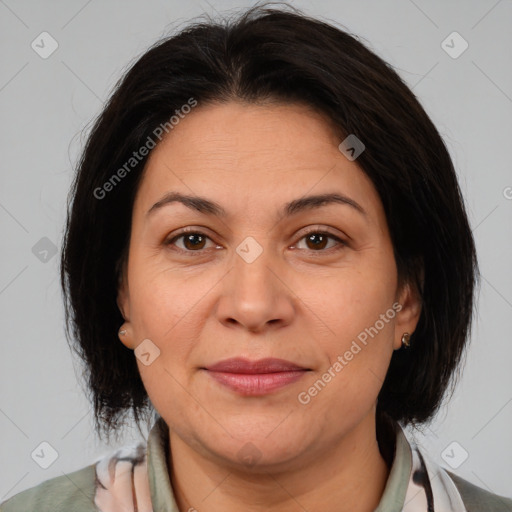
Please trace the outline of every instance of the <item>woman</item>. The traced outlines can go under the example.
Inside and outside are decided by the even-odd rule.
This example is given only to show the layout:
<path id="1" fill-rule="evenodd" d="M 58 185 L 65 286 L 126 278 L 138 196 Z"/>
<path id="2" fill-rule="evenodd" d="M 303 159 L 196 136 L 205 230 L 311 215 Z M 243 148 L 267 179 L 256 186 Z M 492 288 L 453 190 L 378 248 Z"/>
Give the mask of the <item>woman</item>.
<path id="1" fill-rule="evenodd" d="M 297 12 L 256 7 L 227 24 L 196 24 L 152 47 L 126 74 L 95 124 L 82 157 L 73 189 L 62 257 L 61 274 L 69 324 L 77 351 L 86 363 L 98 432 L 114 433 L 130 411 L 137 423 L 156 414 L 147 442 L 129 446 L 71 474 L 60 476 L 16 495 L 1 506 L 1 511 L 264 511 L 511 511 L 512 501 L 479 488 L 440 467 L 406 438 L 402 427 L 423 424 L 433 417 L 458 367 L 470 330 L 477 265 L 474 243 L 452 163 L 442 139 L 413 94 L 387 64 L 346 32 Z"/>

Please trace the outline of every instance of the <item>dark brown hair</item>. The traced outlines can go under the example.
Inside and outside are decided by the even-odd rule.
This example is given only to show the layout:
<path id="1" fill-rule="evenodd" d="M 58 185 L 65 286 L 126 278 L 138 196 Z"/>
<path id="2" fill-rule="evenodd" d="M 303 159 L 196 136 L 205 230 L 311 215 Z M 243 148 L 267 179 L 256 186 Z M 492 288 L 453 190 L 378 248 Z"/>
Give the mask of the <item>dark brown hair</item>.
<path id="1" fill-rule="evenodd" d="M 428 421 L 438 409 L 459 364 L 471 327 L 474 289 L 478 276 L 474 242 L 452 162 L 443 140 L 417 99 L 391 66 L 346 31 L 285 5 L 280 9 L 256 6 L 230 20 L 194 22 L 177 34 L 158 42 L 138 59 L 118 83 L 90 132 L 70 194 L 68 216 L 61 260 L 61 283 L 66 305 L 66 335 L 83 362 L 99 435 L 118 429 L 121 420 L 130 410 L 138 426 L 144 413 L 154 412 L 137 369 L 134 354 L 119 341 L 117 331 L 124 321 L 116 302 L 119 272 L 127 254 L 133 203 L 147 155 L 108 189 L 108 194 L 98 193 L 132 156 L 178 110 L 193 98 L 200 104 L 234 100 L 249 102 L 271 101 L 304 103 L 327 116 L 339 132 L 340 140 L 353 133 L 367 146 L 356 162 L 372 181 L 383 203 L 392 239 L 399 278 L 416 286 L 421 296 L 422 313 L 409 350 L 395 351 L 378 399 L 378 416 L 389 421 L 418 424 Z"/>

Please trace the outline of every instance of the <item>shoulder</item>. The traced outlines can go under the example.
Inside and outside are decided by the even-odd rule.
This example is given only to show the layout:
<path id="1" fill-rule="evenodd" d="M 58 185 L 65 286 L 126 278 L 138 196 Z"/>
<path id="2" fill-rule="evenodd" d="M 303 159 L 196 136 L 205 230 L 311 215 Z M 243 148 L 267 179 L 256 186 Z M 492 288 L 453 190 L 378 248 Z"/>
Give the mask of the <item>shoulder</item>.
<path id="1" fill-rule="evenodd" d="M 150 493 L 147 475 L 146 446 L 145 441 L 134 444 L 128 445 L 99 457 L 94 463 L 75 471 L 45 481 L 36 486 L 23 491 L 0 504 L 0 512 L 97 512 L 102 509 L 115 510 L 122 510 L 128 502 L 132 501 L 136 490 L 140 494 L 139 498 L 150 505 Z"/>
<path id="2" fill-rule="evenodd" d="M 90 465 L 76 471 L 44 481 L 38 485 L 20 492 L 4 502 L 0 503 L 0 512 L 94 512 L 98 510 L 94 504 L 95 480 L 95 465 Z"/>
<path id="3" fill-rule="evenodd" d="M 512 499 L 495 494 L 477 486 L 449 471 L 445 469 L 455 484 L 467 508 L 468 512 L 512 512 Z"/>

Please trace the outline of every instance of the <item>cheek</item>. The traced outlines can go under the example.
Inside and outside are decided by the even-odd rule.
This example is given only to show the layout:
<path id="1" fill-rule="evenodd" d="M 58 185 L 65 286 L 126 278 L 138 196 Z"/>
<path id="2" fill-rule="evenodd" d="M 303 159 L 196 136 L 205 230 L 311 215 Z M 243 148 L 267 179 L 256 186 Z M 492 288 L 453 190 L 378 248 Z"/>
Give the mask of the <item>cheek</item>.
<path id="1" fill-rule="evenodd" d="M 135 334 L 139 343 L 144 339 L 149 339 L 156 345 L 159 355 L 150 366 L 137 360 L 140 375 L 149 396 L 156 408 L 163 411 L 167 407 L 177 408 L 179 404 L 189 404 L 190 397 L 185 390 L 191 387 L 193 375 L 190 371 L 190 366 L 202 359 L 194 356 L 199 346 L 199 340 L 208 316 L 209 293 L 215 283 L 205 274 L 194 279 L 186 275 L 186 271 L 176 272 L 166 268 L 155 270 L 147 268 L 137 276 L 133 276 L 130 286 L 132 309 L 132 322 Z"/>
<path id="2" fill-rule="evenodd" d="M 328 387 L 336 391 L 332 399 L 347 406 L 361 400 L 365 402 L 364 395 L 368 404 L 375 399 L 383 383 L 393 350 L 394 325 L 396 313 L 395 294 L 395 274 L 389 269 L 379 268 L 375 266 L 372 271 L 362 272 L 348 272 L 332 281 L 317 300 L 311 309 L 318 314 L 326 328 L 317 336 L 317 345 L 323 353 L 324 365 L 320 371 L 320 378 L 324 381 L 329 381 Z"/>
<path id="3" fill-rule="evenodd" d="M 369 265 L 364 270 L 350 269 L 337 275 L 333 275 L 331 279 L 323 281 L 324 286 L 313 294 L 310 293 L 307 301 L 312 311 L 322 319 L 331 332 L 331 338 L 346 342 L 356 338 L 362 332 L 377 324 L 378 331 L 389 332 L 395 314 L 393 309 L 386 315 L 384 324 L 380 319 L 394 304 L 396 289 L 396 278 L 392 268 L 379 268 L 375 265 Z"/>
<path id="4" fill-rule="evenodd" d="M 375 303 L 373 311 L 368 310 L 364 316 L 356 307 L 346 308 L 344 314 L 340 315 L 335 327 L 336 337 L 331 335 L 324 339 L 322 349 L 325 363 L 305 385 L 301 391 L 300 403 L 310 402 L 306 407 L 305 412 L 312 412 L 325 417 L 327 422 L 338 426 L 343 425 L 347 428 L 361 420 L 374 405 L 384 381 L 393 351 L 393 312 L 386 317 L 387 323 L 379 317 L 380 313 L 386 315 L 387 307 L 381 308 Z"/>
<path id="5" fill-rule="evenodd" d="M 212 285 L 209 280 L 205 277 L 191 281 L 182 270 L 180 276 L 172 269 L 163 267 L 159 269 L 148 268 L 138 276 L 134 277 L 130 283 L 130 292 L 132 297 L 133 311 L 133 322 L 137 331 L 143 336 L 152 337 L 163 342 L 177 337 L 173 332 L 183 330 L 183 326 L 192 321 L 192 316 L 196 318 L 197 323 L 201 323 L 196 312 L 201 309 L 201 300 L 208 292 Z"/>

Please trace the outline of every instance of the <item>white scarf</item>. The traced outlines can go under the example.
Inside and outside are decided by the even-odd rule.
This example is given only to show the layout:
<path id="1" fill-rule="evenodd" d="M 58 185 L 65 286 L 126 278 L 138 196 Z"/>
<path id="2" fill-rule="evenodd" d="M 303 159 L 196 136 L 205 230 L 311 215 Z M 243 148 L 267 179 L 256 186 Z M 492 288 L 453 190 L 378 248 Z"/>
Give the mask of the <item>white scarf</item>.
<path id="1" fill-rule="evenodd" d="M 147 457 L 146 442 L 126 446 L 112 454 L 100 458 L 95 464 L 96 474 L 96 486 L 94 498 L 95 505 L 102 512 L 153 512 L 147 469 Z M 404 504 L 401 510 L 385 510 L 389 512 L 468 512 L 454 483 L 446 471 L 418 449 L 417 444 L 408 442 L 411 451 L 412 461 L 412 466 Z"/>
<path id="2" fill-rule="evenodd" d="M 411 443 L 412 461 L 412 468 L 407 489 L 404 506 L 401 512 L 467 512 L 466 508 L 459 492 L 449 475 L 445 470 L 430 459 L 427 455 L 420 451 L 416 444 Z"/>

